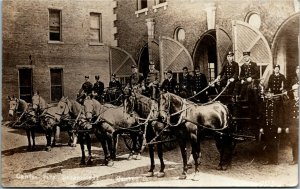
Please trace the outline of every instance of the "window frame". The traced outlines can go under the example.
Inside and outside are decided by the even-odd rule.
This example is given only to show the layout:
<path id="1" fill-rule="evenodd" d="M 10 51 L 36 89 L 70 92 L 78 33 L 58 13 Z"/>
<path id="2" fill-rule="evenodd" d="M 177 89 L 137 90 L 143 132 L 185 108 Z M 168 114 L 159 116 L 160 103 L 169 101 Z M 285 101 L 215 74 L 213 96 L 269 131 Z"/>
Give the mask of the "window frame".
<path id="1" fill-rule="evenodd" d="M 32 99 L 31 99 L 33 95 L 32 90 L 33 92 L 33 68 L 29 67 L 21 67 L 19 68 L 18 69 L 18 86 L 19 94 L 19 98 L 24 100 L 28 103 L 31 103 Z M 20 71 L 22 70 L 28 70 L 28 71 L 30 70 L 31 77 L 30 78 L 30 84 L 32 85 L 28 86 L 24 85 L 25 86 L 21 86 L 21 80 L 20 75 L 21 77 Z M 29 87 L 30 89 L 30 94 L 27 94 L 21 95 L 21 87 Z M 21 97 L 25 95 L 30 96 L 29 101 Z"/>
<path id="2" fill-rule="evenodd" d="M 48 33 L 49 37 L 48 39 L 48 43 L 63 43 L 62 32 L 62 9 L 56 8 L 48 8 Z M 50 12 L 52 11 L 58 11 L 59 13 L 59 40 L 51 40 L 51 36 L 50 33 L 51 33 L 50 26 Z"/>
<path id="3" fill-rule="evenodd" d="M 57 101 L 53 100 L 52 97 L 52 87 L 62 86 L 61 87 L 61 96 L 64 96 L 64 81 L 63 72 L 63 68 L 61 67 L 51 67 L 49 68 L 50 76 L 50 99 L 51 103 L 56 103 L 60 100 Z M 52 85 L 52 70 L 61 70 L 60 74 L 61 78 L 61 85 Z"/>
<path id="4" fill-rule="evenodd" d="M 164 8 L 162 9 L 166 10 L 168 5 L 168 1 L 166 0 L 164 1 L 166 2 L 160 2 L 160 0 L 154 0 L 154 6 L 151 8 L 155 11 L 153 12 L 157 12 L 159 8 Z"/>
<path id="5" fill-rule="evenodd" d="M 93 29 L 96 30 L 95 28 L 92 28 L 91 25 L 92 16 L 93 14 L 99 16 L 99 30 L 98 28 L 99 32 L 98 33 L 99 37 L 99 41 L 92 41 L 91 37 L 89 37 L 89 45 L 93 46 L 93 45 L 97 46 L 95 45 L 104 45 L 103 40 L 102 24 L 102 13 L 98 12 L 90 12 L 89 17 L 89 31 L 90 33 L 88 34 L 91 34 L 91 32 Z"/>
<path id="6" fill-rule="evenodd" d="M 148 0 L 146 0 L 147 2 L 147 6 L 148 7 L 144 8 L 141 7 L 142 3 L 141 4 L 142 0 L 137 0 L 136 3 L 136 12 L 135 10 L 136 17 L 139 17 L 139 15 L 144 13 L 146 16 L 148 13 L 148 9 L 149 11 L 148 6 Z"/>

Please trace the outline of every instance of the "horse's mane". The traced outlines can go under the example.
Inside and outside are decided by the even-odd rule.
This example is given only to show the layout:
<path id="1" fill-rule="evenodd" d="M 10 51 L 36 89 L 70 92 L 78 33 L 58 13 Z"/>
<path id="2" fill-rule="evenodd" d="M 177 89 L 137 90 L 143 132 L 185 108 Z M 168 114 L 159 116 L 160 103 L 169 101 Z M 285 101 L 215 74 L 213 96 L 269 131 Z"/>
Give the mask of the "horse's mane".
<path id="1" fill-rule="evenodd" d="M 25 100 L 21 99 L 19 99 L 19 103 L 18 110 L 20 112 L 26 111 L 29 107 L 27 102 Z"/>
<path id="2" fill-rule="evenodd" d="M 134 109 L 137 113 L 143 117 L 147 117 L 151 110 L 152 104 L 153 103 L 155 103 L 152 99 L 148 97 L 141 94 L 136 94 L 135 96 L 135 100 Z"/>
<path id="3" fill-rule="evenodd" d="M 78 115 L 82 108 L 81 104 L 79 103 L 75 100 L 71 100 L 67 99 L 68 102 L 67 102 L 70 106 L 71 104 L 70 112 L 71 110 L 71 112 L 74 116 L 78 116 Z"/>

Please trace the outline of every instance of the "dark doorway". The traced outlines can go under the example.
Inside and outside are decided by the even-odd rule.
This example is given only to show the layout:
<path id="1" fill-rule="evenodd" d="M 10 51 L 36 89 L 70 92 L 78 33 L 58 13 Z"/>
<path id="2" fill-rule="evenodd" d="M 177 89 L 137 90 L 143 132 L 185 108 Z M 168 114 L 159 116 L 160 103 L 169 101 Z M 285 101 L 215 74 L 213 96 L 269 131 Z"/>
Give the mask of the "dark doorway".
<path id="1" fill-rule="evenodd" d="M 194 67 L 199 66 L 202 73 L 204 73 L 209 81 L 211 81 L 215 79 L 217 75 L 218 71 L 218 69 L 217 64 L 218 66 L 217 57 L 216 34 L 216 30 L 209 30 L 203 34 L 196 44 L 196 46 L 193 55 Z"/>
<path id="2" fill-rule="evenodd" d="M 32 69 L 29 69 L 25 68 L 23 69 L 19 69 L 19 83 L 20 99 L 22 99 L 26 101 L 27 103 L 31 103 L 32 101 Z"/>
<path id="3" fill-rule="evenodd" d="M 149 65 L 149 59 L 148 44 L 147 44 L 142 48 L 139 60 L 139 72 L 143 74 L 145 78 L 146 74 L 147 75 L 149 68 L 148 69 Z"/>

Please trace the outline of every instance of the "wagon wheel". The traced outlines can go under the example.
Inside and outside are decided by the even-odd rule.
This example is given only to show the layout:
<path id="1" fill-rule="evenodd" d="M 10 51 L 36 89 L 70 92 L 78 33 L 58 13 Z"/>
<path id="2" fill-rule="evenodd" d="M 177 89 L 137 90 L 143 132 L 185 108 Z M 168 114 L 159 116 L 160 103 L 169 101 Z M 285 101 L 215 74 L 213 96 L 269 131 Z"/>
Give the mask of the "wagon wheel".
<path id="1" fill-rule="evenodd" d="M 176 136 L 169 132 L 165 132 L 161 137 L 161 140 L 164 141 L 162 145 L 163 145 L 163 149 L 166 149 L 168 151 L 174 149 L 176 146 L 177 145 Z"/>

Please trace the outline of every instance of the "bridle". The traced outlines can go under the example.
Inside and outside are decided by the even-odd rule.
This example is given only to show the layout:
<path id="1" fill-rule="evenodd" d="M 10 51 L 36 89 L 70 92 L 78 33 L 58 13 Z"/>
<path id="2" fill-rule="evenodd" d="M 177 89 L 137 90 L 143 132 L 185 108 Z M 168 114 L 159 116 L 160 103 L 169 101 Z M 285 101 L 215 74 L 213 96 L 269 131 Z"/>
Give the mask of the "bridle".
<path id="1" fill-rule="evenodd" d="M 10 105 L 10 108 L 9 110 L 11 110 L 14 112 L 18 112 L 17 111 L 19 107 L 20 101 L 17 99 L 13 99 L 15 100 L 10 100 L 10 102 L 15 101 L 16 102 L 16 106 L 13 108 L 12 109 Z"/>

